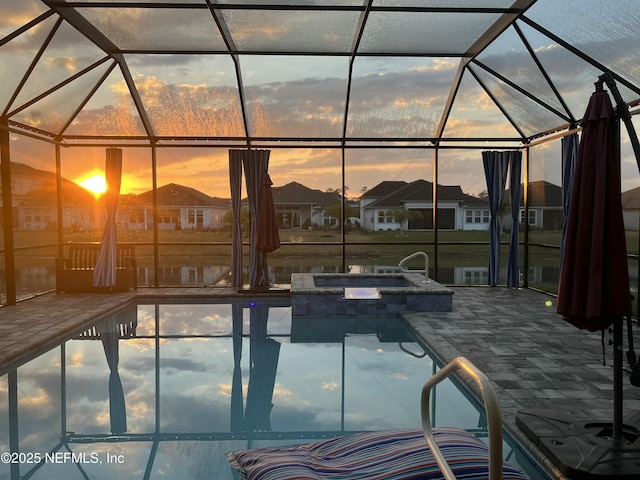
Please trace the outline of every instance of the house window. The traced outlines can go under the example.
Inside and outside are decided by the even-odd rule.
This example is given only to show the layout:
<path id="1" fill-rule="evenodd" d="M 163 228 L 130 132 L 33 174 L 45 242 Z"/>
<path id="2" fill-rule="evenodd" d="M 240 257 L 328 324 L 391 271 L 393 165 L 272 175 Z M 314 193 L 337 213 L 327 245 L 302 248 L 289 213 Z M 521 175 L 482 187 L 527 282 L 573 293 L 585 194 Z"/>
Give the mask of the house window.
<path id="1" fill-rule="evenodd" d="M 169 210 L 160 211 L 158 214 L 158 222 L 162 224 L 168 224 L 179 225 L 180 214 L 179 210 L 167 209 Z"/>
<path id="2" fill-rule="evenodd" d="M 129 223 L 132 224 L 140 224 L 144 223 L 144 212 L 140 211 L 135 211 L 131 210 L 129 214 Z"/>
<path id="3" fill-rule="evenodd" d="M 465 216 L 465 222 L 468 223 L 480 224 L 489 223 L 490 217 L 490 212 L 487 210 L 467 210 Z"/>
<path id="4" fill-rule="evenodd" d="M 480 271 L 478 270 L 468 270 L 464 272 L 464 282 L 469 285 L 478 284 L 486 284 L 488 281 L 488 272 L 485 270 Z"/>
<path id="5" fill-rule="evenodd" d="M 528 215 L 528 225 L 531 226 L 536 226 L 538 221 L 537 219 L 538 215 L 538 211 L 536 210 L 529 210 Z M 520 209 L 520 220 L 521 224 L 524 224 L 524 209 Z"/>
<path id="6" fill-rule="evenodd" d="M 394 223 L 394 219 L 393 212 L 389 210 L 385 211 L 382 210 L 378 212 L 378 223 Z"/>
<path id="7" fill-rule="evenodd" d="M 190 209 L 188 212 L 188 224 L 193 227 L 200 230 L 203 226 L 203 210 L 194 210 Z"/>

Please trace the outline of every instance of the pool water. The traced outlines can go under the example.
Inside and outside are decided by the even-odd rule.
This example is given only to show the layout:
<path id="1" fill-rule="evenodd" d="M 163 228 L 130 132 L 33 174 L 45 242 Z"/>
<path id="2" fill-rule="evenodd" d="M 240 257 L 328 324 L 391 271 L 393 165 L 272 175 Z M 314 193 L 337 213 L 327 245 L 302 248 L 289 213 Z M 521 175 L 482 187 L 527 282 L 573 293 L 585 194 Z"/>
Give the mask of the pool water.
<path id="1" fill-rule="evenodd" d="M 420 428 L 419 400 L 423 382 L 439 367 L 398 318 L 292 318 L 290 306 L 267 300 L 261 303 L 139 304 L 103 320 L 92 332 L 73 338 L 0 378 L 0 452 L 8 452 L 18 444 L 21 455 L 17 463 L 0 463 L 0 479 L 14 479 L 27 475 L 34 479 L 234 479 L 224 454 L 234 450 L 305 442 L 358 431 L 408 427 Z M 432 410 L 435 425 L 466 428 L 482 436 L 486 433 L 484 417 L 472 400 L 449 380 L 436 388 Z M 511 463 L 518 463 L 519 452 L 506 445 L 505 452 Z"/>

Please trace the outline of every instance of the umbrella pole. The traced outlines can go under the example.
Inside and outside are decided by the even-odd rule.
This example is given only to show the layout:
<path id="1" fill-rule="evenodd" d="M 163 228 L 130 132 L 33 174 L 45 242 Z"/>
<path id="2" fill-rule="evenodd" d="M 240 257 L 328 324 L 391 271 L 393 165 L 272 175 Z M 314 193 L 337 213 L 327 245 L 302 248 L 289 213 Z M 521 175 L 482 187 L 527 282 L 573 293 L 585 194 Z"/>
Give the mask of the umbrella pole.
<path id="1" fill-rule="evenodd" d="M 622 339 L 623 335 L 622 316 L 617 316 L 613 322 L 613 384 L 614 394 L 613 417 L 613 423 L 612 427 L 614 440 L 623 438 L 623 351 Z"/>

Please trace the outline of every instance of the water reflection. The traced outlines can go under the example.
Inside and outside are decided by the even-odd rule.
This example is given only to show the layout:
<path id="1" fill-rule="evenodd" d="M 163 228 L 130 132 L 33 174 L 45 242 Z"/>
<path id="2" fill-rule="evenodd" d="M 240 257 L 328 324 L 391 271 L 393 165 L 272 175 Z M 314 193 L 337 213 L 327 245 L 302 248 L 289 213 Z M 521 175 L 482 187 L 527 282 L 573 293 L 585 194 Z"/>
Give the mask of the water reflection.
<path id="1" fill-rule="evenodd" d="M 118 369 L 119 361 L 119 340 L 121 327 L 119 322 L 118 315 L 114 315 L 96 326 L 97 331 L 101 340 L 110 372 L 108 381 L 109 387 L 110 421 L 111 433 L 116 434 L 120 434 L 127 431 L 125 397 L 121 380 Z"/>
<path id="2" fill-rule="evenodd" d="M 224 286 L 231 285 L 230 268 L 226 265 L 181 265 L 183 266 L 160 267 L 158 274 L 159 284 L 163 286 Z M 17 281 L 18 295 L 23 298 L 55 289 L 55 269 L 51 267 L 28 267 L 17 269 Z M 468 265 L 457 267 L 438 267 L 437 274 L 438 282 L 447 285 L 487 285 L 488 269 L 485 265 Z M 290 284 L 291 273 L 340 273 L 342 267 L 338 265 L 312 266 L 297 265 L 288 265 L 284 266 L 269 266 L 270 279 L 276 284 Z M 560 268 L 556 265 L 537 265 L 528 267 L 528 284 L 550 291 L 556 291 Z M 357 273 L 399 273 L 400 269 L 393 265 L 349 265 L 347 271 Z M 155 275 L 153 267 L 138 267 L 138 281 L 140 287 L 155 285 Z M 632 281 L 637 278 L 637 269 L 631 269 Z M 506 269 L 502 269 L 501 278 L 506 278 Z M 433 279 L 435 274 L 432 270 L 430 275 Z M 0 269 L 0 276 L 5 273 Z M 248 279 L 248 270 L 245 275 Z"/>
<path id="3" fill-rule="evenodd" d="M 275 443 L 296 443 L 354 431 L 419 426 L 419 400 L 421 385 L 434 369 L 432 360 L 399 322 L 382 319 L 292 319 L 290 306 L 267 299 L 264 303 L 208 304 L 142 304 L 110 316 L 87 331 L 0 378 L 0 449 L 7 452 L 51 454 L 51 460 L 0 465 L 0 478 L 68 479 L 79 478 L 232 478 L 224 453 L 228 451 Z M 481 415 L 453 385 L 444 385 L 436 397 L 437 422 L 474 429 Z"/>
<path id="4" fill-rule="evenodd" d="M 269 313 L 269 307 L 261 305 L 250 308 L 250 369 L 246 405 L 243 426 L 243 431 L 271 431 L 270 415 L 273 406 L 272 402 L 276 379 L 276 374 L 280 349 L 280 343 L 273 339 L 268 337 L 267 324 Z"/>

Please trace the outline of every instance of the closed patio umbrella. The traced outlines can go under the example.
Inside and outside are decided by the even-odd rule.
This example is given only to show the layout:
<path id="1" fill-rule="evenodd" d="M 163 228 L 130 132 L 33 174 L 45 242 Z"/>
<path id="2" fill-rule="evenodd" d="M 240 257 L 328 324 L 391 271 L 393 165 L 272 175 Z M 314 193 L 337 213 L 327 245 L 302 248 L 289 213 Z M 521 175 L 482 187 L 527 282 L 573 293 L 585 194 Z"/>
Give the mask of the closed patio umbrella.
<path id="1" fill-rule="evenodd" d="M 558 290 L 556 310 L 566 320 L 579 328 L 591 331 L 603 331 L 614 323 L 614 408 L 613 437 L 622 437 L 622 393 L 621 334 L 623 318 L 632 314 L 625 232 L 621 201 L 621 182 L 618 125 L 608 93 L 599 89 L 591 97 L 581 124 L 583 128 L 574 175 Z"/>
<path id="2" fill-rule="evenodd" d="M 624 225 L 621 202 L 621 184 L 618 116 L 621 106 L 626 108 L 614 83 L 609 84 L 618 104 L 618 113 L 614 111 L 609 95 L 598 81 L 596 91 L 592 95 L 581 123 L 583 129 L 576 160 L 562 257 L 556 309 L 563 319 L 581 329 L 602 334 L 612 325 L 613 335 L 613 421 L 593 417 L 589 414 L 566 410 L 534 410 L 518 412 L 517 423 L 558 466 L 562 472 L 573 478 L 637 478 L 638 454 L 632 440 L 627 440 L 627 435 L 638 431 L 638 415 L 630 415 L 623 421 L 623 395 L 622 334 L 623 318 L 632 312 Z"/>
<path id="3" fill-rule="evenodd" d="M 564 319 L 582 329 L 592 331 L 605 330 L 617 318 L 631 314 L 626 244 L 621 202 L 620 167 L 616 144 L 617 138 L 613 107 L 606 91 L 598 91 L 592 95 L 581 124 L 583 128 L 574 175 L 560 277 L 556 310 Z"/>
<path id="4" fill-rule="evenodd" d="M 266 171 L 263 176 L 262 186 L 260 194 L 259 208 L 258 229 L 256 244 L 256 248 L 261 251 L 268 253 L 273 252 L 281 246 L 279 235 L 278 224 L 273 198 L 272 187 L 273 183 L 268 173 Z"/>

